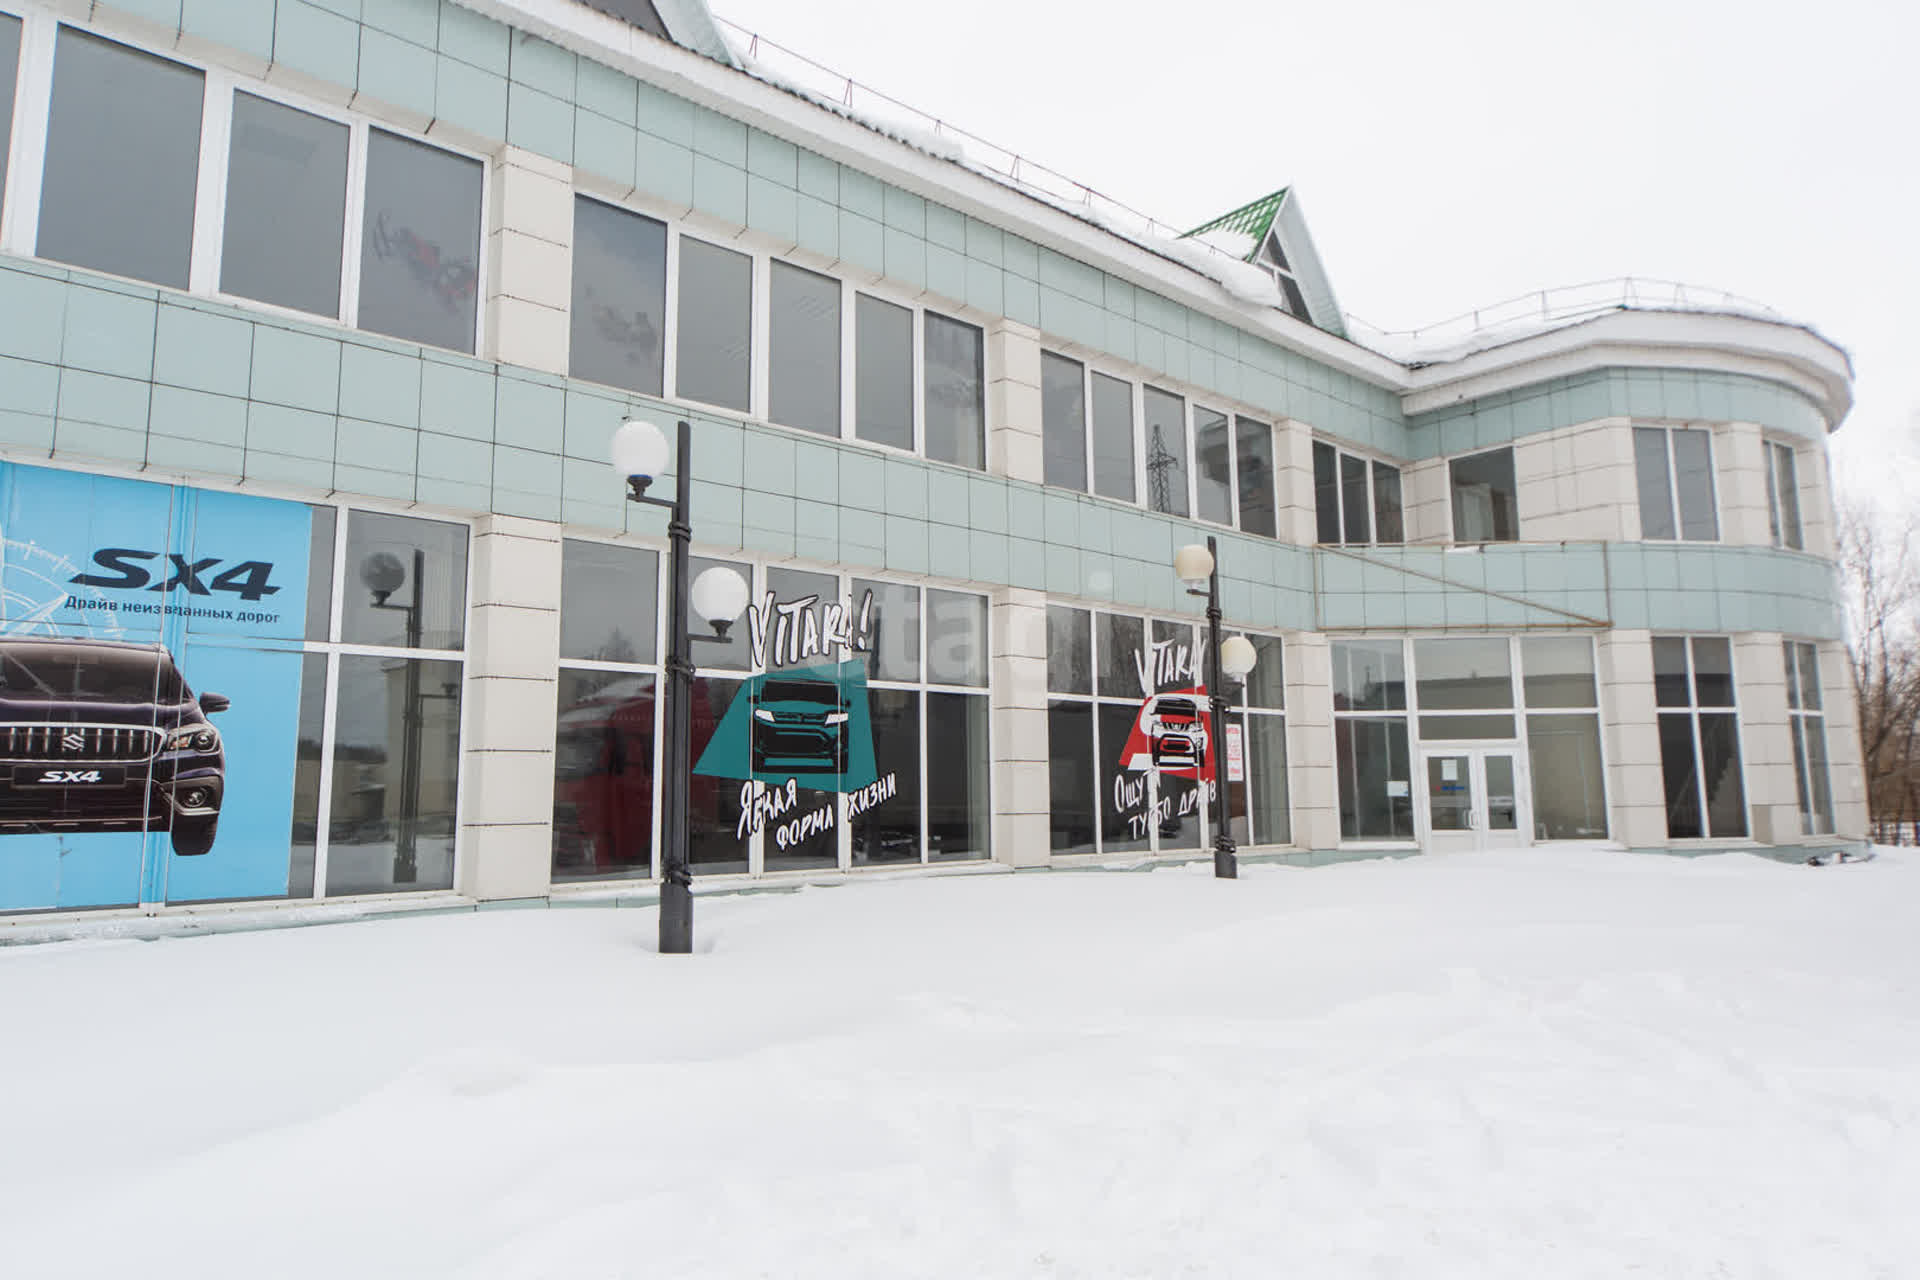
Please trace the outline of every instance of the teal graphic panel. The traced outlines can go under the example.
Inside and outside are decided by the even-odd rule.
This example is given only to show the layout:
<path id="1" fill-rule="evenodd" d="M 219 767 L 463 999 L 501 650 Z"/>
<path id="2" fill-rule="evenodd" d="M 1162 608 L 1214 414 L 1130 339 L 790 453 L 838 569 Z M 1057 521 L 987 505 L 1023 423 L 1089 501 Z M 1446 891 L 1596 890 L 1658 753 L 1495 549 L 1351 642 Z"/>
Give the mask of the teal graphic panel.
<path id="1" fill-rule="evenodd" d="M 811 790 L 847 793 L 859 790 L 877 782 L 864 661 L 849 661 L 772 672 L 746 680 L 745 696 L 734 698 L 693 770 L 696 774 L 782 785 L 791 780 Z"/>

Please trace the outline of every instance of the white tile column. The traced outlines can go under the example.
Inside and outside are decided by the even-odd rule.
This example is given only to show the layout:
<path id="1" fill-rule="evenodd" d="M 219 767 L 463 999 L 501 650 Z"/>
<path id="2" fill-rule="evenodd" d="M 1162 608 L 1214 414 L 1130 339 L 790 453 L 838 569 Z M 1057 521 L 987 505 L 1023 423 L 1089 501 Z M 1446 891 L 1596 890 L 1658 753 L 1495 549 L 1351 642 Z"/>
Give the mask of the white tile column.
<path id="1" fill-rule="evenodd" d="M 1302 850 L 1331 850 L 1340 840 L 1336 766 L 1333 757 L 1331 666 L 1331 641 L 1325 634 L 1292 632 L 1285 636 L 1287 731 L 1293 844 Z"/>
<path id="2" fill-rule="evenodd" d="M 987 337 L 988 399 L 988 468 L 993 473 L 1038 484 L 1044 483 L 1044 456 L 1042 431 L 1041 348 L 1039 330 L 1003 318 L 989 326 Z"/>
<path id="3" fill-rule="evenodd" d="M 1634 848 L 1656 848 L 1668 845 L 1662 773 L 1654 696 L 1651 632 L 1643 630 L 1616 630 L 1597 637 L 1603 738 L 1605 746 L 1611 839 Z"/>
<path id="4" fill-rule="evenodd" d="M 467 711 L 463 758 L 462 852 L 458 890 L 473 899 L 504 899 L 543 896 L 549 888 L 560 621 L 561 529 L 557 524 L 491 514 L 475 522 L 466 680 Z"/>
<path id="5" fill-rule="evenodd" d="M 1771 546 L 1766 464 L 1761 429 L 1754 424 L 1731 422 L 1715 425 L 1712 443 L 1715 455 L 1715 473 L 1722 541 L 1730 545 Z"/>
<path id="6" fill-rule="evenodd" d="M 1047 711 L 1046 596 L 1037 591 L 1007 587 L 994 595 L 991 618 L 993 677 L 990 712 L 995 807 L 992 850 L 996 861 L 1016 867 L 1044 866 L 1050 858 L 1050 762 Z"/>
<path id="7" fill-rule="evenodd" d="M 1315 496 L 1312 463 L 1312 440 L 1310 428 L 1302 422 L 1284 420 L 1276 425 L 1276 462 L 1278 502 L 1276 528 L 1278 541 L 1309 547 L 1315 545 L 1317 538 Z"/>
<path id="8" fill-rule="evenodd" d="M 569 315 L 572 292 L 571 247 L 573 228 L 572 168 L 532 152 L 505 146 L 492 161 L 487 256 L 485 355 L 489 358 L 557 374 L 568 371 Z"/>

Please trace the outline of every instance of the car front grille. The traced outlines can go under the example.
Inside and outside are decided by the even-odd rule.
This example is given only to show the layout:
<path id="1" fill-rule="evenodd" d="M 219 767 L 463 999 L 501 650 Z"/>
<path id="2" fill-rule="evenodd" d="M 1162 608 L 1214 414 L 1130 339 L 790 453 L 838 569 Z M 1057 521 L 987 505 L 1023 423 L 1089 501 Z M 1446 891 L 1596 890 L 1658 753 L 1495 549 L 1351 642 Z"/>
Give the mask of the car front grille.
<path id="1" fill-rule="evenodd" d="M 59 724 L 0 724 L 0 760 L 97 763 L 106 762 L 147 761 L 158 752 L 163 734 L 156 728 Z"/>

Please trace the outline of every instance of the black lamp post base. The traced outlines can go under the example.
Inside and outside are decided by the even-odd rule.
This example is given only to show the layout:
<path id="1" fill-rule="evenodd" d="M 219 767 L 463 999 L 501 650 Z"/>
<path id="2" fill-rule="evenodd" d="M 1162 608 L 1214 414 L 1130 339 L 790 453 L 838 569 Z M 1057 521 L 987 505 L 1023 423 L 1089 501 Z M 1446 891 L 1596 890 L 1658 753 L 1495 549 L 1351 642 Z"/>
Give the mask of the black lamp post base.
<path id="1" fill-rule="evenodd" d="M 658 950 L 662 954 L 692 954 L 692 897 L 690 885 L 669 879 L 662 884 L 659 910 L 660 914 Z"/>

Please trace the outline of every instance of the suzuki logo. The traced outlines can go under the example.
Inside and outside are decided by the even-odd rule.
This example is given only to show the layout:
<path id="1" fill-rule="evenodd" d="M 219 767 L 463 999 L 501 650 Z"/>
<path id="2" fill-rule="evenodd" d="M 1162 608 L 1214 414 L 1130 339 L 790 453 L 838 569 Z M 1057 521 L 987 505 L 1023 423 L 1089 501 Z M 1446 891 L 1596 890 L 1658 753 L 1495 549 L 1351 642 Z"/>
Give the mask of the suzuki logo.
<path id="1" fill-rule="evenodd" d="M 85 736 L 78 732 L 67 732 L 62 739 L 63 747 L 69 752 L 79 752 L 85 747 Z"/>

